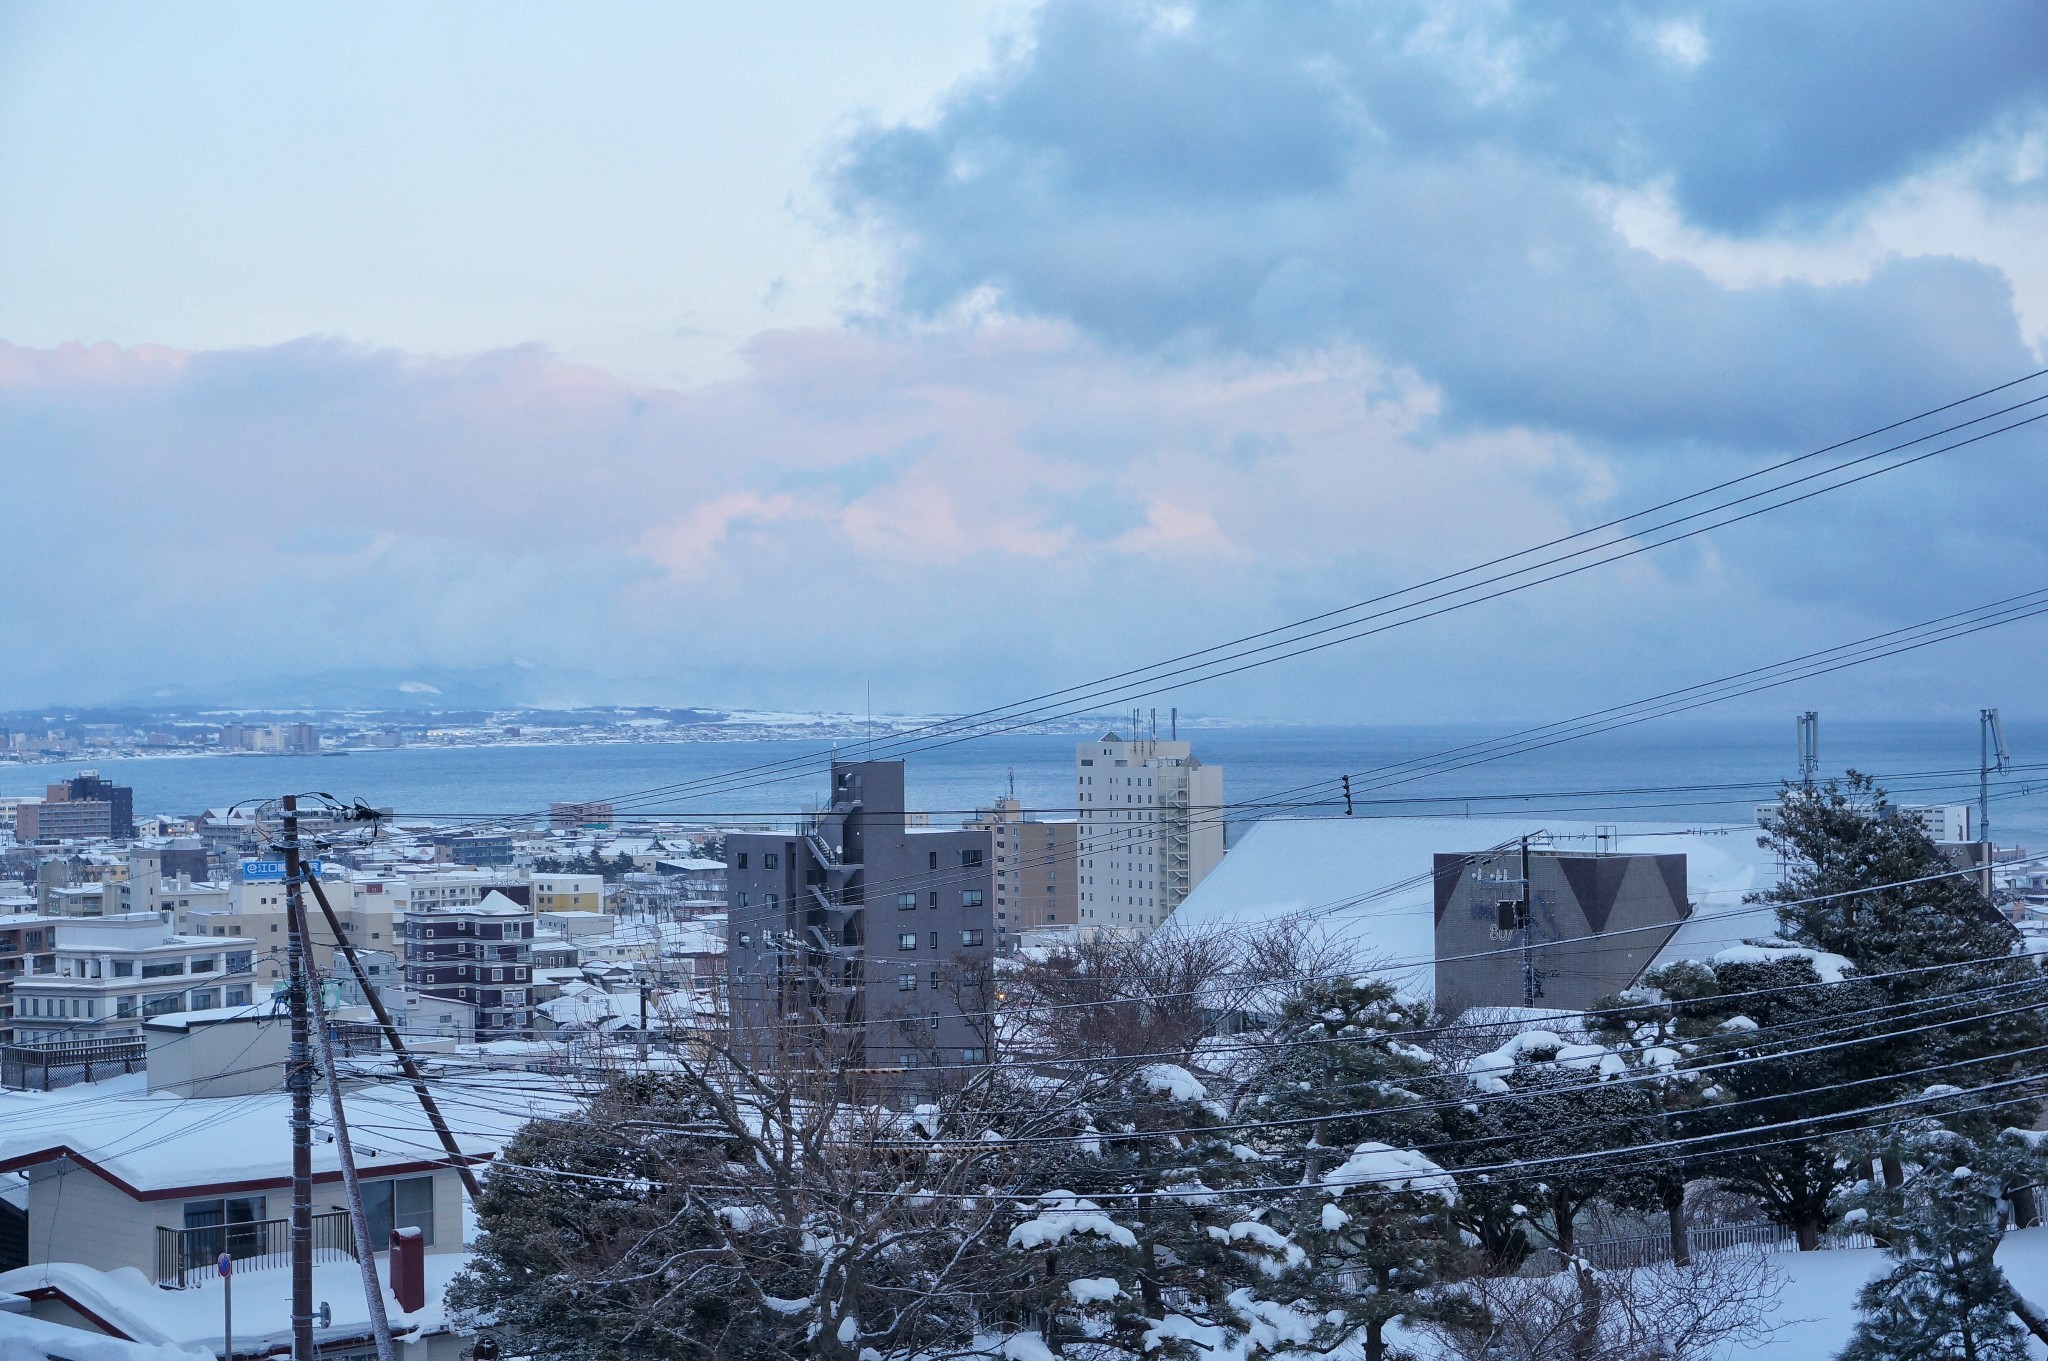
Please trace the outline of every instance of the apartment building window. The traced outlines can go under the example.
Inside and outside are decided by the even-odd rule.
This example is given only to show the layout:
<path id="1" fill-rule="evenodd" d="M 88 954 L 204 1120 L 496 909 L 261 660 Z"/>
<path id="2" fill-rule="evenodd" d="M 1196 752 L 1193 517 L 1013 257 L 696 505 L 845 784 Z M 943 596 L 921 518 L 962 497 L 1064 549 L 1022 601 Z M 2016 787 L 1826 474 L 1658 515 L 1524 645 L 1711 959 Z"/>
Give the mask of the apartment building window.
<path id="1" fill-rule="evenodd" d="M 133 961 L 117 960 L 112 962 L 112 972 L 114 977 L 132 977 L 134 973 L 134 965 Z"/>
<path id="2" fill-rule="evenodd" d="M 939 904 L 939 895 L 937 891 L 932 891 L 929 896 L 929 905 L 932 909 L 936 909 Z"/>
<path id="3" fill-rule="evenodd" d="M 748 868 L 749 864 L 749 858 L 748 853 L 744 852 L 737 853 L 736 868 L 744 870 Z"/>
<path id="4" fill-rule="evenodd" d="M 929 852 L 928 865 L 928 869 L 936 871 L 939 867 L 939 857 L 937 851 Z"/>
<path id="5" fill-rule="evenodd" d="M 937 969 L 929 972 L 929 986 L 935 991 L 940 987 L 940 973 Z"/>
<path id="6" fill-rule="evenodd" d="M 984 906 L 984 895 L 982 890 L 963 890 L 961 894 L 962 907 L 969 909 L 978 909 Z"/>
<path id="7" fill-rule="evenodd" d="M 372 1244 L 388 1245 L 393 1230 L 414 1227 L 421 1228 L 424 1244 L 434 1244 L 433 1181 L 431 1175 L 411 1178 L 364 1182 L 362 1188 L 369 1237 Z"/>
<path id="8" fill-rule="evenodd" d="M 930 948 L 935 951 L 940 948 L 939 943 L 940 933 L 936 930 L 930 931 Z"/>
<path id="9" fill-rule="evenodd" d="M 214 956 L 193 958 L 190 963 L 190 973 L 195 974 L 218 972 L 218 957 Z"/>
<path id="10" fill-rule="evenodd" d="M 779 853 L 767 852 L 762 857 L 764 869 L 779 869 Z"/>
<path id="11" fill-rule="evenodd" d="M 960 852 L 962 868 L 980 867 L 983 863 L 983 852 L 978 849 L 964 849 Z"/>
<path id="12" fill-rule="evenodd" d="M 897 910 L 914 910 L 917 905 L 916 893 L 911 892 L 897 894 Z"/>
<path id="13" fill-rule="evenodd" d="M 915 991 L 917 986 L 917 978 L 914 971 L 906 971 L 898 973 L 897 986 L 899 991 Z"/>
<path id="14" fill-rule="evenodd" d="M 899 951 L 913 951 L 917 949 L 917 933 L 913 931 L 899 934 L 898 941 Z"/>
<path id="15" fill-rule="evenodd" d="M 984 944 L 984 933 L 982 929 L 962 929 L 961 934 L 961 943 L 963 947 L 978 947 Z"/>
<path id="16" fill-rule="evenodd" d="M 898 1054 L 898 1067 L 904 1069 L 915 1069 L 919 1066 L 917 1054 L 907 1052 Z"/>
<path id="17" fill-rule="evenodd" d="M 152 978 L 182 975 L 186 972 L 185 963 L 181 960 L 163 961 L 142 964 L 141 973 L 142 978 Z"/>
<path id="18" fill-rule="evenodd" d="M 961 1054 L 963 1063 L 979 1063 L 985 1061 L 985 1050 L 978 1047 L 962 1048 Z"/>

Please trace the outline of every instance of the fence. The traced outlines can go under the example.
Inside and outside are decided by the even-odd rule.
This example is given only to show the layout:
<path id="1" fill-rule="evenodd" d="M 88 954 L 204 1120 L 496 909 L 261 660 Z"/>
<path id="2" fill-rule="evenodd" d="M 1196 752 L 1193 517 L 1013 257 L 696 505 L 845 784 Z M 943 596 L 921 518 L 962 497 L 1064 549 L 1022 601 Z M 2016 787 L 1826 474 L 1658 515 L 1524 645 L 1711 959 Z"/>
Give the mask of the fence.
<path id="1" fill-rule="evenodd" d="M 146 1065 L 146 1041 L 139 1036 L 93 1040 L 67 1041 L 41 1045 L 0 1045 L 0 1086 L 16 1090 L 38 1089 L 46 1091 L 113 1074 L 142 1071 Z"/>
<path id="2" fill-rule="evenodd" d="M 1798 1250 L 1795 1232 L 1769 1222 L 1753 1222 L 1688 1229 L 1687 1242 L 1693 1256 L 1747 1247 L 1767 1254 Z M 1584 1241 L 1576 1245 L 1577 1254 L 1599 1270 L 1628 1270 L 1672 1261 L 1672 1245 L 1669 1233 Z M 1552 1274 L 1565 1268 L 1566 1260 L 1552 1248 L 1544 1247 L 1532 1253 L 1523 1266 L 1523 1274 L 1535 1275 Z M 1875 1240 L 1865 1232 L 1835 1232 L 1823 1235 L 1819 1246 L 1825 1250 L 1876 1246 Z"/>
<path id="3" fill-rule="evenodd" d="M 237 1273 L 290 1266 L 290 1219 L 283 1218 L 180 1229 L 158 1226 L 155 1284 L 180 1288 L 211 1275 L 223 1250 L 233 1259 Z M 312 1215 L 314 1264 L 356 1259 L 356 1247 L 348 1211 Z"/>

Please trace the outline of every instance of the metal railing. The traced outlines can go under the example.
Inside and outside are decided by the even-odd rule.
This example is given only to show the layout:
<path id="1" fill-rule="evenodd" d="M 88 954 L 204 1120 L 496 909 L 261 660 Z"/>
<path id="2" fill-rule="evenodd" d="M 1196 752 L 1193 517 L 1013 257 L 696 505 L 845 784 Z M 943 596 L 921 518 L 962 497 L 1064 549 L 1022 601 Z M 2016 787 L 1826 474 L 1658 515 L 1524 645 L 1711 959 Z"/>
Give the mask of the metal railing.
<path id="1" fill-rule="evenodd" d="M 141 1037 L 123 1037 L 27 1045 L 0 1045 L 0 1087 L 17 1090 L 37 1089 L 46 1091 L 119 1073 L 141 1072 L 146 1066 L 146 1041 Z"/>
<path id="2" fill-rule="evenodd" d="M 216 1273 L 218 1257 L 225 1251 L 234 1260 L 236 1273 L 288 1267 L 291 1260 L 291 1226 L 288 1217 L 181 1229 L 158 1226 L 155 1284 L 183 1288 Z M 356 1247 L 348 1211 L 333 1211 L 312 1216 L 314 1264 L 357 1259 Z"/>
<path id="3" fill-rule="evenodd" d="M 1694 1256 L 1745 1247 L 1768 1254 L 1797 1250 L 1795 1231 L 1766 1221 L 1692 1228 L 1687 1233 L 1688 1246 Z M 1583 1241 L 1575 1245 L 1575 1252 L 1598 1270 L 1629 1270 L 1672 1261 L 1672 1240 L 1668 1233 Z M 1565 1258 L 1547 1245 L 1531 1253 L 1523 1268 L 1523 1274 L 1552 1274 L 1565 1268 Z M 1836 1231 L 1823 1234 L 1818 1245 L 1823 1249 L 1865 1248 L 1877 1245 L 1868 1232 Z"/>

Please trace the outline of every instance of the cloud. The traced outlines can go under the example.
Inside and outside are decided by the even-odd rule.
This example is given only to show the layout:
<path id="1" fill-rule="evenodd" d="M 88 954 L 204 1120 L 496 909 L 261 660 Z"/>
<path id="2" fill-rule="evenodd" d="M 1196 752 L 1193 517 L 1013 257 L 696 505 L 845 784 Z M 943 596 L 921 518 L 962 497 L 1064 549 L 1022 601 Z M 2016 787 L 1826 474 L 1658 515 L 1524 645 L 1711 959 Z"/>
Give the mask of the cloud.
<path id="1" fill-rule="evenodd" d="M 1554 430 L 1445 422 L 1442 392 L 1354 347 L 1272 359 L 1223 354 L 1167 359 L 1106 345 L 1067 325 L 996 320 L 969 325 L 794 331 L 758 338 L 741 378 L 690 390 L 635 385 L 532 349 L 437 360 L 328 342 L 176 355 L 1 349 L 0 409 L 12 515 L 0 706 L 176 694 L 309 694 L 276 678 L 377 677 L 537 699 L 859 708 L 869 676 L 887 709 L 963 709 L 1117 670 L 1372 595 L 1565 533 L 1639 500 L 1629 462 Z M 1365 719 L 1539 715 L 1586 703 L 1585 658 L 1603 658 L 1595 685 L 1612 701 L 1772 657 L 2002 592 L 2000 575 L 2048 573 L 2031 521 L 1987 515 L 1979 490 L 1990 478 L 2019 506 L 2048 492 L 2021 449 L 1901 477 L 1699 546 L 1663 553 L 1167 701 L 1211 711 Z"/>
<path id="2" fill-rule="evenodd" d="M 1607 444 L 1773 446 L 1810 440 L 2008 377 L 2033 363 L 2012 292 L 2015 270 L 2039 288 L 2030 247 L 1991 232 L 1937 244 L 1900 232 L 1844 269 L 1731 278 L 1676 242 L 1839 240 L 1899 184 L 1945 185 L 1948 203 L 2048 202 L 2048 180 L 2020 154 L 2048 96 L 2048 27 L 2024 0 L 1983 6 L 1967 25 L 1921 5 L 1632 5 L 1565 11 L 1513 4 L 1347 6 L 1212 0 L 1166 25 L 1153 5 L 1054 0 L 1017 58 L 958 91 L 930 124 L 877 126 L 854 139 L 836 173 L 841 207 L 893 247 L 898 305 L 934 318 L 967 303 L 1068 320 L 1116 345 L 1164 355 L 1221 350 L 1271 357 L 1348 345 L 1419 372 L 1461 420 L 1562 429 Z M 2014 176 L 1944 183 L 1942 168 L 2005 145 Z M 1616 204 L 1661 203 L 1670 219 L 1659 243 Z"/>

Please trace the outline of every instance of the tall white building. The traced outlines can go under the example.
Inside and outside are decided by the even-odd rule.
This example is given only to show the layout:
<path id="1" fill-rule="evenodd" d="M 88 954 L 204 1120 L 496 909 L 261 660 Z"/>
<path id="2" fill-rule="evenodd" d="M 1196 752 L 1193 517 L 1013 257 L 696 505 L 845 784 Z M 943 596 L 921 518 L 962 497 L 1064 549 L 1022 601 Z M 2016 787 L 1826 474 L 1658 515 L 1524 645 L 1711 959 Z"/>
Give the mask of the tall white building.
<path id="1" fill-rule="evenodd" d="M 1223 770 L 1197 760 L 1188 741 L 1124 740 L 1112 732 L 1099 740 L 1078 744 L 1076 754 L 1078 828 L 1078 928 L 1146 934 L 1164 920 L 1223 858 Z"/>

